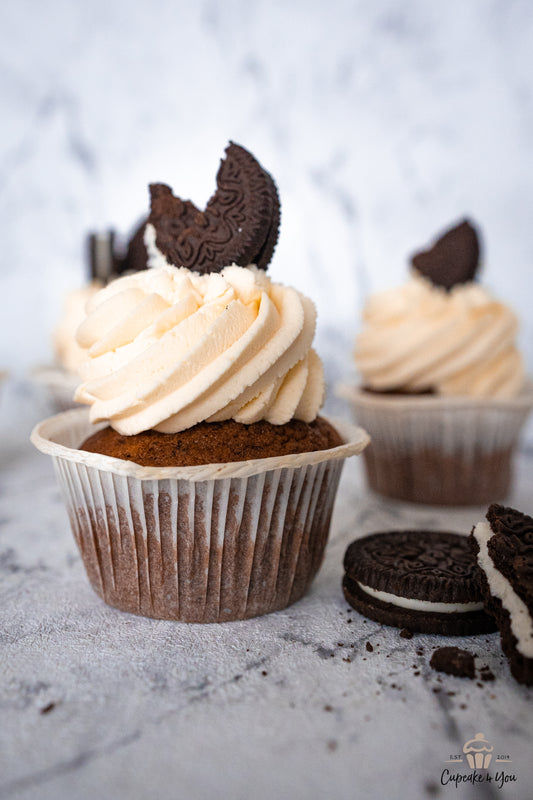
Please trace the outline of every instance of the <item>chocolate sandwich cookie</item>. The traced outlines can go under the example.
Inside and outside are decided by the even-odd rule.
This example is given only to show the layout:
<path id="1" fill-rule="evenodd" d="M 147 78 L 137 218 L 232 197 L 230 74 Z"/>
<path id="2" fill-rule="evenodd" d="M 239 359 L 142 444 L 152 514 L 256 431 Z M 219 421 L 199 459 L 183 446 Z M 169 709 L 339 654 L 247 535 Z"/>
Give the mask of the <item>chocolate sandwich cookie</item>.
<path id="1" fill-rule="evenodd" d="M 144 240 L 147 218 L 145 217 L 137 225 L 127 244 L 126 252 L 115 257 L 115 271 L 116 275 L 121 275 L 127 272 L 136 272 L 146 269 L 148 265 L 148 256 Z"/>
<path id="2" fill-rule="evenodd" d="M 89 233 L 87 240 L 87 256 L 90 278 L 105 284 L 127 272 L 136 272 L 146 269 L 148 265 L 148 256 L 144 240 L 144 235 L 147 221 L 146 216 L 136 227 L 124 249 L 117 244 L 115 231 L 111 229 Z"/>
<path id="3" fill-rule="evenodd" d="M 265 270 L 271 259 L 278 237 L 280 218 L 280 205 L 276 186 L 271 176 L 246 149 L 231 141 L 225 152 L 226 158 L 222 160 L 216 177 L 217 189 L 202 212 L 190 201 L 174 196 L 170 187 L 164 184 L 150 184 L 151 210 L 148 222 L 155 227 L 155 245 L 172 265 L 185 267 L 200 272 L 214 272 L 232 264 L 244 267 L 253 264 Z"/>
<path id="4" fill-rule="evenodd" d="M 345 575 L 343 581 L 343 589 L 346 600 L 359 612 L 376 621 L 412 631 L 448 635 L 465 635 L 495 631 L 494 621 L 484 611 L 482 598 L 476 581 L 476 565 L 466 537 L 455 533 L 424 530 L 404 530 L 371 534 L 355 541 L 348 547 L 344 559 Z"/>
<path id="5" fill-rule="evenodd" d="M 494 504 L 489 507 L 485 521 L 479 522 L 472 530 L 470 541 L 479 568 L 478 577 L 486 609 L 494 618 L 500 632 L 502 648 L 509 661 L 511 672 L 518 682 L 533 686 L 533 518 L 511 508 Z"/>
<path id="6" fill-rule="evenodd" d="M 480 248 L 479 239 L 476 228 L 466 219 L 447 231 L 440 237 L 430 249 L 418 253 L 412 256 L 411 263 L 417 272 L 427 278 L 435 285 L 443 287 L 448 290 L 455 285 L 471 281 L 475 278 L 478 269 L 480 257 Z"/>

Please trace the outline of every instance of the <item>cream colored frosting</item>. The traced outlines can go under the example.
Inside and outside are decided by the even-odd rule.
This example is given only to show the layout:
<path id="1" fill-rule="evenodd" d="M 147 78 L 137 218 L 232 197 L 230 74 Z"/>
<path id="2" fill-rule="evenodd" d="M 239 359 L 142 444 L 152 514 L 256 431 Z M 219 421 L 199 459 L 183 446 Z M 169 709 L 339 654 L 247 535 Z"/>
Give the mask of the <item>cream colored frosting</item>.
<path id="1" fill-rule="evenodd" d="M 372 597 L 395 606 L 411 610 L 423 611 L 430 613 L 468 613 L 483 609 L 483 602 L 473 602 L 463 603 L 427 601 L 413 598 L 407 598 L 383 591 L 377 590 L 358 582 L 357 583 L 360 589 Z"/>
<path id="2" fill-rule="evenodd" d="M 147 223 L 145 227 L 144 236 L 144 242 L 147 253 L 147 262 L 149 267 L 154 268 L 159 268 L 171 265 L 164 255 L 159 249 L 156 244 L 156 230 L 152 223 Z"/>
<path id="3" fill-rule="evenodd" d="M 95 281 L 83 287 L 70 292 L 64 298 L 61 318 L 52 334 L 53 345 L 57 362 L 67 370 L 75 373 L 87 357 L 87 351 L 79 345 L 76 339 L 76 331 L 85 316 L 86 303 L 102 288 L 103 284 Z"/>
<path id="4" fill-rule="evenodd" d="M 458 285 L 448 292 L 420 276 L 414 275 L 403 287 L 377 294 L 368 301 L 363 314 L 363 327 L 356 341 L 355 360 L 365 385 L 376 390 L 401 390 L 417 392 L 430 389 L 442 395 L 466 395 L 477 397 L 510 398 L 519 394 L 525 383 L 524 362 L 516 346 L 517 320 L 512 311 L 492 297 L 483 287 L 473 282 Z"/>
<path id="5" fill-rule="evenodd" d="M 83 382 L 78 388 L 74 399 L 91 405 L 91 422 L 106 421 L 119 432 L 128 436 L 151 428 L 167 433 L 186 429 L 201 421 L 235 420 L 244 424 L 264 420 L 280 425 L 294 418 L 309 422 L 315 418 L 324 398 L 323 366 L 311 345 L 317 316 L 313 303 L 293 288 L 273 283 L 261 269 L 229 266 L 220 273 L 201 274 L 167 265 L 116 279 L 90 300 L 87 317 L 78 330 L 78 343 L 88 349 L 88 359 L 80 371 Z"/>
<path id="6" fill-rule="evenodd" d="M 511 584 L 503 574 L 496 568 L 488 550 L 488 543 L 494 534 L 488 522 L 482 521 L 473 528 L 473 534 L 479 546 L 477 557 L 478 564 L 485 574 L 490 589 L 491 595 L 499 599 L 509 614 L 511 631 L 517 640 L 517 650 L 527 658 L 533 658 L 533 621 L 525 603 L 514 590 Z"/>

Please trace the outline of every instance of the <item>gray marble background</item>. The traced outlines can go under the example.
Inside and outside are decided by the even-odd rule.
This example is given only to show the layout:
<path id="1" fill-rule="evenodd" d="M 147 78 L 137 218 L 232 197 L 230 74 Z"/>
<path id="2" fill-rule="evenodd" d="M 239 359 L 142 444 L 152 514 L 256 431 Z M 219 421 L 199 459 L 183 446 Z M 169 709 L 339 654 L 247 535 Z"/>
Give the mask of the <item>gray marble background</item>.
<path id="1" fill-rule="evenodd" d="M 132 617 L 107 608 L 92 592 L 85 577 L 48 460 L 30 448 L 27 439 L 31 425 L 51 411 L 46 398 L 25 379 L 31 366 L 51 360 L 50 334 L 66 291 L 85 282 L 82 240 L 89 229 L 113 226 L 125 234 L 147 208 L 147 182 L 161 179 L 202 205 L 212 192 L 219 159 L 229 138 L 251 149 L 276 178 L 282 199 L 282 233 L 270 271 L 274 278 L 304 289 L 319 305 L 318 348 L 326 362 L 330 384 L 348 374 L 361 305 L 368 292 L 403 282 L 409 253 L 459 216 L 470 213 L 483 227 L 486 257 L 483 280 L 522 317 L 521 343 L 533 374 L 531 255 L 533 251 L 533 4 L 527 0 L 305 0 L 226 0 L 222 2 L 19 0 L 0 5 L 0 297 L 0 369 L 9 368 L 13 378 L 0 388 L 0 798 L 12 800 L 211 800 L 455 798 L 527 800 L 533 784 L 531 691 L 513 682 L 494 635 L 461 641 L 495 671 L 496 683 L 483 685 L 437 674 L 427 666 L 434 646 L 452 641 L 420 636 L 408 640 L 347 610 L 340 589 L 343 550 L 355 536 L 390 527 L 426 526 L 467 531 L 484 511 L 428 509 L 384 502 L 366 492 L 358 460 L 346 465 L 325 562 L 308 597 L 286 611 L 257 620 L 220 626 L 186 626 Z M 479 730 L 513 760 L 504 770 L 518 779 L 507 787 L 439 785 L 444 762 Z M 524 449 L 510 503 L 531 513 L 532 453 Z"/>
<path id="2" fill-rule="evenodd" d="M 179 194 L 203 205 L 211 194 L 220 157 L 229 138 L 247 146 L 273 174 L 280 188 L 283 215 L 280 241 L 271 266 L 272 276 L 306 291 L 319 305 L 318 345 L 333 377 L 348 370 L 362 302 L 369 291 L 403 283 L 409 253 L 466 212 L 483 227 L 486 254 L 483 281 L 517 310 L 522 322 L 521 342 L 533 374 L 533 328 L 531 274 L 533 243 L 533 6 L 529 0 L 328 0 L 202 0 L 193 4 L 166 0 L 93 0 L 85 3 L 66 0 L 6 0 L 0 8 L 0 205 L 2 326 L 0 367 L 21 370 L 51 359 L 49 338 L 65 292 L 85 281 L 82 241 L 87 230 L 112 225 L 125 235 L 148 207 L 147 183 L 160 180 L 170 183 Z"/>
<path id="3" fill-rule="evenodd" d="M 498 634 L 460 638 L 417 635 L 407 640 L 395 629 L 369 621 L 348 607 L 341 592 L 342 560 L 347 544 L 365 533 L 396 528 L 430 528 L 467 532 L 484 514 L 484 508 L 433 508 L 383 500 L 365 490 L 359 458 L 347 461 L 342 478 L 324 563 L 307 596 L 284 611 L 251 620 L 220 625 L 188 625 L 138 617 L 108 608 L 92 591 L 81 563 L 49 460 L 25 442 L 29 423 L 50 413 L 45 401 L 29 384 L 10 384 L 0 391 L 0 755 L 0 800 L 359 800 L 530 800 L 532 787 L 533 689 L 516 684 L 501 653 Z M 490 774 L 504 773 L 517 779 L 499 789 L 497 783 L 441 785 L 443 770 L 468 777 L 467 764 L 447 763 L 480 730 L 500 755 L 509 755 L 510 763 L 493 763 Z M 494 683 L 437 674 L 428 664 L 435 648 L 454 644 L 477 654 L 477 667 L 488 665 L 496 677 Z M 518 460 L 516 482 L 508 503 L 524 510 L 531 506 L 533 453 L 523 451 Z"/>

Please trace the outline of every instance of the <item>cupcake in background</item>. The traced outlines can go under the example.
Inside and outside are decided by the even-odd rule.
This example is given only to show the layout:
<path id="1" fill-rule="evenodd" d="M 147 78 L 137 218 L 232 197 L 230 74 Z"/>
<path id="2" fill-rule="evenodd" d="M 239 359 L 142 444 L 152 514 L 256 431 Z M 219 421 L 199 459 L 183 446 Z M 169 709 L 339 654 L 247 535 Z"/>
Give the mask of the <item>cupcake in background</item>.
<path id="1" fill-rule="evenodd" d="M 411 257 L 412 273 L 405 286 L 376 294 L 365 305 L 361 330 L 356 339 L 355 362 L 361 377 L 361 387 L 350 391 L 357 421 L 369 431 L 373 442 L 364 455 L 369 486 L 382 495 L 417 503 L 452 505 L 478 505 L 506 497 L 510 487 L 513 453 L 521 430 L 533 404 L 533 393 L 527 381 L 524 362 L 516 343 L 518 324 L 514 313 L 477 282 L 481 247 L 475 226 L 466 219 L 442 235 L 432 247 Z"/>
<path id="2" fill-rule="evenodd" d="M 89 300 L 111 280 L 123 274 L 147 268 L 148 257 L 144 242 L 145 218 L 136 228 L 126 246 L 117 245 L 115 232 L 111 230 L 88 234 L 86 248 L 89 280 L 87 284 L 68 293 L 63 300 L 61 316 L 52 333 L 52 343 L 54 354 L 54 364 L 36 367 L 32 371 L 32 379 L 45 388 L 56 411 L 65 410 L 79 406 L 74 399 L 74 393 L 79 381 L 78 369 L 87 357 L 85 349 L 80 346 L 76 339 L 76 331 L 84 318 L 86 306 Z"/>
<path id="3" fill-rule="evenodd" d="M 203 212 L 174 196 L 165 184 L 151 185 L 151 212 L 145 234 L 152 268 L 111 282 L 89 301 L 87 317 L 78 330 L 78 340 L 88 353 L 76 397 L 91 408 L 66 412 L 39 424 L 31 435 L 35 446 L 52 456 L 67 504 L 72 528 L 93 588 L 108 604 L 129 612 L 186 622 L 218 622 L 248 618 L 284 608 L 304 596 L 323 559 L 343 459 L 361 452 L 369 441 L 366 432 L 352 425 L 334 425 L 318 414 L 324 398 L 323 365 L 312 347 L 316 317 L 314 303 L 295 289 L 272 282 L 265 273 L 278 237 L 279 201 L 274 181 L 249 152 L 231 142 L 217 174 L 217 190 Z"/>

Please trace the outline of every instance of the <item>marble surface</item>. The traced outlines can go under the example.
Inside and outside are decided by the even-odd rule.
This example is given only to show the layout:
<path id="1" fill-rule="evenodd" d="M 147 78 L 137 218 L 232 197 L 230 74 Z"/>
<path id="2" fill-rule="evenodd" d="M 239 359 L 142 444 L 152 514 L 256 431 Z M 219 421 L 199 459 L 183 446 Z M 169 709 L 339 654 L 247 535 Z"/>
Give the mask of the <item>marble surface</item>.
<path id="1" fill-rule="evenodd" d="M 49 402 L 25 377 L 34 365 L 52 361 L 50 337 L 65 293 L 87 279 L 82 243 L 88 230 L 113 226 L 124 235 L 147 208 L 147 183 L 161 179 L 202 206 L 211 194 L 218 162 L 229 138 L 251 149 L 276 178 L 282 199 L 282 232 L 270 270 L 273 278 L 303 289 L 318 305 L 317 349 L 325 360 L 330 387 L 348 374 L 361 306 L 369 292 L 403 282 L 409 253 L 449 222 L 468 212 L 481 223 L 485 241 L 484 282 L 517 310 L 522 323 L 520 342 L 533 375 L 533 318 L 530 312 L 533 193 L 532 5 L 526 0 L 375 0 L 292 0 L 200 0 L 195 4 L 165 0 L 94 0 L 90 3 L 18 0 L 0 8 L 0 214 L 1 258 L 0 371 L 10 370 L 10 380 L 0 387 L 0 797 L 18 800 L 275 799 L 472 797 L 523 800 L 531 795 L 531 691 L 513 682 L 494 635 L 465 642 L 496 674 L 496 682 L 484 684 L 437 675 L 427 665 L 437 639 L 421 635 L 409 640 L 348 610 L 340 590 L 342 554 L 352 538 L 374 530 L 414 525 L 466 530 L 481 517 L 481 509 L 439 510 L 388 503 L 366 493 L 358 460 L 346 464 L 325 561 L 308 597 L 286 611 L 252 621 L 211 627 L 189 626 L 132 617 L 107 608 L 89 589 L 48 460 L 30 448 L 30 427 L 52 411 Z M 480 730 L 512 763 L 503 767 L 518 780 L 503 787 L 439 785 L 444 763 Z M 531 513 L 532 446 L 521 453 L 513 504 Z M 327 410 L 340 416 L 347 411 L 331 392 Z"/>
<path id="2" fill-rule="evenodd" d="M 497 634 L 460 639 L 419 635 L 404 640 L 397 630 L 368 621 L 347 606 L 340 590 L 342 556 L 349 541 L 370 531 L 414 526 L 466 531 L 482 517 L 483 509 L 441 509 L 388 502 L 366 492 L 358 459 L 345 465 L 324 564 L 306 598 L 282 612 L 240 623 L 205 626 L 156 621 L 124 614 L 106 606 L 91 590 L 76 549 L 49 460 L 32 449 L 27 439 L 31 425 L 50 410 L 47 399 L 28 383 L 11 381 L 0 391 L 0 652 L 0 798 L 12 800 L 133 800 L 283 798 L 302 800 L 373 798 L 381 800 L 440 797 L 526 800 L 531 794 L 532 690 L 515 683 L 502 656 Z M 481 730 L 496 750 L 512 760 L 493 769 L 517 777 L 500 790 L 496 784 L 441 785 L 443 770 L 467 776 L 469 768 L 445 763 Z M 478 665 L 489 665 L 497 679 L 484 683 L 442 675 L 428 667 L 432 649 L 454 642 L 478 654 Z M 521 451 L 511 504 L 531 513 L 532 450 Z"/>
<path id="3" fill-rule="evenodd" d="M 93 0 L 89 3 L 20 0 L 2 3 L 0 33 L 2 124 L 0 128 L 0 232 L 2 247 L 0 290 L 2 297 L 0 367 L 20 372 L 51 358 L 50 337 L 65 292 L 86 280 L 82 243 L 88 230 L 113 225 L 124 235 L 147 208 L 147 183 L 160 180 L 170 183 L 180 195 L 203 205 L 213 191 L 216 168 L 228 138 L 246 145 L 276 177 L 282 201 L 282 235 L 270 269 L 273 277 L 306 291 L 319 305 L 317 344 L 334 379 L 343 372 L 357 328 L 362 303 L 369 292 L 404 282 L 409 253 L 466 212 L 479 221 L 485 236 L 484 282 L 517 310 L 522 323 L 521 342 L 533 375 L 533 318 L 530 312 L 533 197 L 533 90 L 533 5 L 527 0 L 374 0 L 290 0 L 200 0 L 194 4 L 169 0 Z"/>

